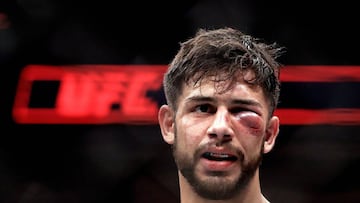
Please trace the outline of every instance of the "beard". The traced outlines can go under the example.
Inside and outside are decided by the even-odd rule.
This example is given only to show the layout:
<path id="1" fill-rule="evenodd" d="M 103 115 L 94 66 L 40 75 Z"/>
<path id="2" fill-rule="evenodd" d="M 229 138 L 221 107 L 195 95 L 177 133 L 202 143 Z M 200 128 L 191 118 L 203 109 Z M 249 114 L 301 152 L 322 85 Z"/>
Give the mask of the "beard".
<path id="1" fill-rule="evenodd" d="M 227 178 L 226 172 L 220 172 L 222 171 L 207 173 L 210 177 L 205 180 L 200 179 L 200 177 L 196 175 L 195 170 L 196 164 L 201 157 L 200 153 L 201 149 L 196 150 L 195 154 L 192 158 L 188 156 L 177 148 L 177 137 L 175 134 L 175 141 L 172 148 L 175 161 L 180 172 L 185 178 L 189 183 L 197 194 L 202 197 L 206 199 L 215 200 L 223 200 L 230 199 L 239 194 L 243 188 L 247 186 L 250 180 L 253 178 L 256 171 L 261 163 L 262 159 L 262 155 L 263 147 L 262 147 L 257 156 L 246 162 L 244 160 L 244 154 L 230 145 L 227 146 L 232 149 L 237 152 L 238 160 L 237 160 L 240 164 L 240 174 L 236 178 L 232 179 Z"/>

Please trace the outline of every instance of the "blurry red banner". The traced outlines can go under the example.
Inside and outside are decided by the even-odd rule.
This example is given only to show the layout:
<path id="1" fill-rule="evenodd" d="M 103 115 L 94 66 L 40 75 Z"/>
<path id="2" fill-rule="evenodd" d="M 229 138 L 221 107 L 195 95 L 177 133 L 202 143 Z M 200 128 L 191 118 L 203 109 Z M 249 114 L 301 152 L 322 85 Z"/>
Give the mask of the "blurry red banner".
<path id="1" fill-rule="evenodd" d="M 281 81 L 284 82 L 360 82 L 360 66 L 298 66 L 292 65 L 294 66 L 285 66 L 281 73 Z"/>
<path id="2" fill-rule="evenodd" d="M 279 108 L 275 113 L 280 119 L 280 124 L 293 125 L 310 125 L 323 124 L 344 125 L 360 125 L 360 109 L 345 108 L 323 109 L 319 110 L 299 109 L 283 109 Z"/>
<path id="3" fill-rule="evenodd" d="M 162 78 L 167 66 L 163 65 L 71 65 L 63 66 L 29 65 L 21 71 L 13 108 L 13 118 L 16 123 L 23 124 L 112 124 L 116 123 L 131 124 L 157 124 L 157 111 L 164 98 L 162 91 Z M 360 109 L 343 109 L 313 110 L 295 109 L 278 109 L 275 113 L 281 117 L 281 124 L 288 125 L 333 124 L 338 125 L 360 125 Z M 287 66 L 282 71 L 280 79 L 284 82 L 360 82 L 360 67 L 354 66 Z M 58 84 L 56 90 L 48 91 L 35 90 L 34 84 L 41 82 L 54 82 Z M 50 95 L 54 95 L 53 101 L 49 99 Z M 45 106 L 42 100 L 49 100 Z"/>
<path id="4" fill-rule="evenodd" d="M 18 123 L 57 124 L 98 124 L 121 123 L 154 123 L 157 118 L 157 112 L 158 106 L 157 101 L 152 100 L 146 96 L 147 92 L 152 91 L 161 91 L 162 77 L 166 67 L 162 65 L 158 66 L 124 65 L 119 66 L 107 65 L 89 65 L 67 66 L 48 66 L 32 65 L 26 67 L 21 74 L 18 87 L 13 110 L 13 118 Z M 34 107 L 29 107 L 31 95 L 32 85 L 36 81 L 59 81 L 59 86 L 56 97 L 55 103 L 53 108 Z M 119 108 L 110 108 L 116 106 Z"/>

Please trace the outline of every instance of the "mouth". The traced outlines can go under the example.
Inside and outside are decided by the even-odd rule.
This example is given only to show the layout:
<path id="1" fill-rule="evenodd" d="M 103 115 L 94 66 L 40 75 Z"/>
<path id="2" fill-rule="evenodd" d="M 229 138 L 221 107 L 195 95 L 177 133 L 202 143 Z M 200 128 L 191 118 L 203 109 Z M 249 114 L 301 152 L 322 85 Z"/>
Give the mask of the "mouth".
<path id="1" fill-rule="evenodd" d="M 206 152 L 202 154 L 202 157 L 211 161 L 229 161 L 233 162 L 237 160 L 238 158 L 235 156 L 231 154 L 226 153 L 212 152 Z"/>

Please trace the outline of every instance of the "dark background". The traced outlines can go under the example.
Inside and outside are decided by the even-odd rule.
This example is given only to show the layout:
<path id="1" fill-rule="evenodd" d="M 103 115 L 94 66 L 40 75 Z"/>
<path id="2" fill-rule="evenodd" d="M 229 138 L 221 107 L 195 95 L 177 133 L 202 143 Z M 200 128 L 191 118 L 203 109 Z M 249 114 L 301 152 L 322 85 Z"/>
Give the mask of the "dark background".
<path id="1" fill-rule="evenodd" d="M 163 142 L 157 125 L 134 126 L 130 125 L 19 125 L 12 120 L 11 113 L 19 73 L 28 64 L 165 64 L 169 63 L 178 48 L 178 43 L 193 35 L 199 27 L 209 28 L 232 26 L 270 42 L 277 42 L 288 49 L 280 61 L 286 65 L 360 65 L 359 48 L 360 43 L 358 27 L 359 19 L 356 4 L 345 1 L 324 2 L 310 1 L 236 1 L 232 0 L 174 1 L 143 1 L 27 0 L 0 0 L 0 50 L 1 90 L 0 105 L 1 110 L 0 173 L 0 202 L 9 203 L 65 202 L 69 203 L 154 202 L 178 202 L 177 174 L 168 146 Z M 265 156 L 261 171 L 263 193 L 273 202 L 309 203 L 316 202 L 360 202 L 359 191 L 360 125 L 330 125 L 281 126 L 280 134 L 274 150 Z M 320 109 L 325 108 L 360 108 L 359 83 L 306 83 L 284 83 L 280 107 Z"/>

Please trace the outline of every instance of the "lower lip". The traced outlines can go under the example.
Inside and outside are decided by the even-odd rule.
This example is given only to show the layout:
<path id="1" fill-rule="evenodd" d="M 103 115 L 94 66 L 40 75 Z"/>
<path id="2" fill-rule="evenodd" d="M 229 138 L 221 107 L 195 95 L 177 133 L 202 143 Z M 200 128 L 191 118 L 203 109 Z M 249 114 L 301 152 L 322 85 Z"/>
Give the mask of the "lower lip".
<path id="1" fill-rule="evenodd" d="M 201 163 L 207 170 L 216 171 L 224 171 L 229 170 L 233 166 L 235 162 L 231 161 L 213 161 L 206 159 L 201 159 Z"/>

